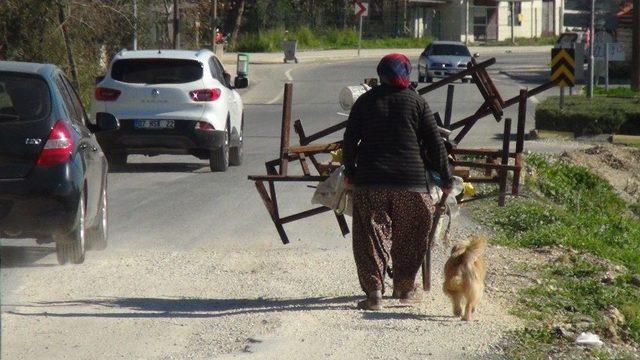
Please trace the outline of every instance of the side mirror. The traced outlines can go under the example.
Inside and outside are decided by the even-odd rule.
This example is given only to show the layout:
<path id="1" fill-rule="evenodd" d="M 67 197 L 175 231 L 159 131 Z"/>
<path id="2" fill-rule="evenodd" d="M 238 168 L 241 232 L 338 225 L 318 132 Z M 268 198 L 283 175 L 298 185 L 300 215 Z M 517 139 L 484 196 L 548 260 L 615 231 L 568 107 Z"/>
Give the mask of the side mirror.
<path id="1" fill-rule="evenodd" d="M 229 73 L 225 72 L 223 74 L 224 79 L 226 84 L 224 85 L 228 86 L 231 86 L 231 75 Z"/>
<path id="2" fill-rule="evenodd" d="M 234 87 L 237 89 L 243 89 L 248 87 L 249 83 L 249 82 L 248 78 L 239 76 L 237 78 L 236 76 L 234 83 Z"/>
<path id="3" fill-rule="evenodd" d="M 473 56 L 475 58 L 479 58 L 480 56 L 480 54 L 478 53 L 474 53 Z"/>
<path id="4" fill-rule="evenodd" d="M 102 76 L 96 76 L 95 79 L 95 84 L 99 84 L 105 77 L 105 75 L 100 75 Z"/>
<path id="5" fill-rule="evenodd" d="M 107 113 L 97 113 L 96 119 L 97 131 L 114 131 L 119 129 L 120 127 L 119 121 L 112 115 Z"/>

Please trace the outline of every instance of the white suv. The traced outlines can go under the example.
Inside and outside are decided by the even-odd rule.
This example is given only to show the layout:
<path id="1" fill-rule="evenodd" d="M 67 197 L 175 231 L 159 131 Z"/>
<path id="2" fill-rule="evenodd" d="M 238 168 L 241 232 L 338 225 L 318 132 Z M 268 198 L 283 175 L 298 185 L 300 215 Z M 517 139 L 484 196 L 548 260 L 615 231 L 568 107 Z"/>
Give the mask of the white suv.
<path id="1" fill-rule="evenodd" d="M 230 76 L 215 55 L 209 50 L 190 51 L 184 50 L 157 50 L 129 51 L 123 50 L 116 55 L 109 66 L 106 76 L 97 85 L 92 105 L 92 121 L 96 124 L 100 118 L 116 119 L 120 125 L 119 130 L 105 131 L 98 133 L 98 140 L 112 165 L 125 164 L 128 154 L 142 154 L 150 156 L 162 154 L 190 154 L 202 159 L 210 159 L 211 171 L 225 171 L 229 165 L 240 165 L 242 161 L 243 131 L 244 120 L 242 99 L 230 82 Z M 240 86 L 247 84 L 237 81 Z"/>

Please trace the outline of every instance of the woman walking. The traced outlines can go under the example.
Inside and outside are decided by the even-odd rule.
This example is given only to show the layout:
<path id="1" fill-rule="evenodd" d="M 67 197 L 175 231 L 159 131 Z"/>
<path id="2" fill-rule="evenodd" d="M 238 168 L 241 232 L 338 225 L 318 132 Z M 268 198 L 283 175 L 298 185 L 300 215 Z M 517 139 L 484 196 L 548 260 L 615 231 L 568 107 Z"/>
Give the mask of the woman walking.
<path id="1" fill-rule="evenodd" d="M 445 192 L 449 190 L 451 179 L 446 150 L 432 113 L 424 98 L 409 88 L 411 65 L 407 57 L 401 54 L 389 54 L 382 59 L 376 68 L 382 84 L 361 96 L 352 107 L 344 136 L 343 159 L 347 181 L 354 193 L 353 226 L 353 249 L 360 284 L 367 297 L 357 305 L 359 309 L 378 310 L 382 308 L 382 296 L 385 290 L 383 280 L 388 261 L 393 262 L 393 297 L 405 302 L 419 301 L 421 293 L 416 290 L 415 279 L 426 251 L 428 236 L 432 221 L 434 207 L 427 188 L 426 169 L 437 171 L 441 177 Z"/>

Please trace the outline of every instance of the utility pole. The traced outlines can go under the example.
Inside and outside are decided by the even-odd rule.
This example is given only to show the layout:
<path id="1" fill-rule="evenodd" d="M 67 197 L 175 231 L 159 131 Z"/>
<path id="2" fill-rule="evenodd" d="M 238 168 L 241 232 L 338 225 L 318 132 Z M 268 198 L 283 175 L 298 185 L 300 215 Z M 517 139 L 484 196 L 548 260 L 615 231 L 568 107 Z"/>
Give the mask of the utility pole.
<path id="1" fill-rule="evenodd" d="M 361 14 L 359 17 L 359 35 L 358 48 L 357 55 L 360 56 L 361 50 L 362 35 L 363 23 L 363 17 Z"/>
<path id="2" fill-rule="evenodd" d="M 137 12 L 137 0 L 133 0 L 133 46 L 133 50 L 137 50 L 137 27 L 138 23 Z"/>
<path id="3" fill-rule="evenodd" d="M 590 47 L 589 51 L 590 55 L 589 62 L 589 69 L 588 92 L 588 97 L 593 99 L 594 85 L 594 76 L 595 60 L 594 55 L 595 33 L 595 0 L 591 0 L 591 10 L 590 33 L 590 42 L 589 47 Z"/>
<path id="4" fill-rule="evenodd" d="M 179 0 L 174 0 L 173 13 L 173 48 L 176 49 L 180 48 L 180 44 L 179 13 Z"/>
<path id="5" fill-rule="evenodd" d="M 515 28 L 514 30 L 515 24 L 515 6 L 514 2 L 509 2 L 510 6 L 511 18 L 511 44 L 514 45 L 515 45 L 515 33 L 514 35 Z"/>
<path id="6" fill-rule="evenodd" d="M 215 43 L 216 39 L 217 31 L 216 31 L 218 23 L 217 20 L 217 0 L 211 0 L 210 15 L 210 26 L 212 33 L 211 32 L 212 49 L 215 53 L 216 48 L 216 44 Z"/>
<path id="7" fill-rule="evenodd" d="M 468 47 L 469 41 L 469 15 L 470 9 L 469 0 L 465 0 L 465 45 L 467 45 Z"/>
<path id="8" fill-rule="evenodd" d="M 634 0 L 633 6 L 632 21 L 633 25 L 632 46 L 632 75 L 631 84 L 633 89 L 640 92 L 640 0 Z"/>

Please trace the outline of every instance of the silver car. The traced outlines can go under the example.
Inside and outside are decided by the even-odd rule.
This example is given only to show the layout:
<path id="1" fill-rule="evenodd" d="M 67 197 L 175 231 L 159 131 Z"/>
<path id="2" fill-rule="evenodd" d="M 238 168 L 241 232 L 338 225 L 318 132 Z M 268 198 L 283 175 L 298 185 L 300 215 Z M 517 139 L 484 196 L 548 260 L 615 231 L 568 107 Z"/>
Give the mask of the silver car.
<path id="1" fill-rule="evenodd" d="M 443 78 L 457 73 L 466 69 L 468 64 L 471 60 L 472 56 L 467 46 L 460 42 L 446 41 L 437 41 L 430 44 L 420 56 L 418 64 L 418 82 L 432 82 L 434 78 Z M 466 83 L 471 80 L 471 76 L 467 76 L 461 80 Z M 474 54 L 474 57 L 478 57 L 480 54 Z"/>

